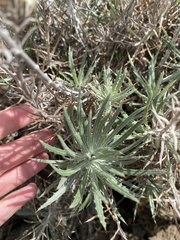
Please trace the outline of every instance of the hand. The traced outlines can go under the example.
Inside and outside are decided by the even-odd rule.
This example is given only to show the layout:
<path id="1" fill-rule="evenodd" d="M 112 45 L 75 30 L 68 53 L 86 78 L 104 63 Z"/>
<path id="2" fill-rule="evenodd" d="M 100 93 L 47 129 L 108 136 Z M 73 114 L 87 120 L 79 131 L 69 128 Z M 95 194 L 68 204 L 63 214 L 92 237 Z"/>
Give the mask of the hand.
<path id="1" fill-rule="evenodd" d="M 37 190 L 37 186 L 33 183 L 28 184 L 28 185 L 6 195 L 8 193 L 23 183 L 44 168 L 47 164 L 29 160 L 33 157 L 44 159 L 48 159 L 48 155 L 44 152 L 44 148 L 39 141 L 40 139 L 50 144 L 53 144 L 55 140 L 53 136 L 53 132 L 50 130 L 43 130 L 43 131 L 25 136 L 14 141 L 5 144 L 0 146 L 0 213 L 0 226 L 5 222 L 18 210 L 25 204 L 30 200 L 35 197 Z M 0 139 L 17 130 L 24 127 L 32 122 L 38 118 L 30 107 L 30 106 L 25 104 L 21 104 L 21 105 L 13 107 L 8 108 L 0 112 Z M 6 196 L 2 198 L 5 194 Z"/>

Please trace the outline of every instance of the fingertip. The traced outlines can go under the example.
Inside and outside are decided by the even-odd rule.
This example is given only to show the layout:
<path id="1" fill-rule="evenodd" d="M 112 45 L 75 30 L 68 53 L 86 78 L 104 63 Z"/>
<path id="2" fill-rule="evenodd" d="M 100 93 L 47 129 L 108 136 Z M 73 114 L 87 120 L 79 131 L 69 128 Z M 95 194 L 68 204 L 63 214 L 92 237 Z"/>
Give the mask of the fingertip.
<path id="1" fill-rule="evenodd" d="M 0 139 L 4 138 L 4 137 L 13 132 L 17 131 L 17 130 L 22 128 L 36 120 L 38 117 L 36 112 L 32 109 L 30 105 L 25 104 L 21 104 L 17 106 L 12 106 L 0 112 L 1 125 L 0 126 Z"/>
<path id="2" fill-rule="evenodd" d="M 41 158 L 45 160 L 48 160 L 49 159 L 49 155 L 45 152 L 44 152 L 40 154 L 36 157 Z"/>
<path id="3" fill-rule="evenodd" d="M 1 213 L 0 222 L 0 226 L 4 223 L 16 212 L 24 205 L 29 201 L 35 197 L 37 193 L 37 188 L 36 184 L 32 183 L 29 183 L 28 185 L 16 191 L 9 194 L 1 200 L 0 205 Z"/>
<path id="4" fill-rule="evenodd" d="M 55 143 L 56 138 L 54 133 L 53 130 L 49 129 L 43 129 L 43 130 L 37 133 L 37 135 L 39 138 L 41 140 L 47 143 L 52 145 L 53 144 Z"/>
<path id="5" fill-rule="evenodd" d="M 36 196 L 38 189 L 36 184 L 34 183 L 30 183 L 25 187 L 27 192 L 27 196 L 26 196 L 28 200 L 28 201 Z"/>

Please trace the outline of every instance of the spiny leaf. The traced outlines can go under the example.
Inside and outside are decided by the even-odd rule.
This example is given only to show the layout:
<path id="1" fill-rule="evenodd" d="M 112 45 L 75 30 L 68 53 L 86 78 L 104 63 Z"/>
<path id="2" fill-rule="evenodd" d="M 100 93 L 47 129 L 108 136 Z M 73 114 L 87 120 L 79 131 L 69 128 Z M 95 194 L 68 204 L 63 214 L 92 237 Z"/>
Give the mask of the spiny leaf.
<path id="1" fill-rule="evenodd" d="M 76 85 L 78 86 L 79 83 L 77 74 L 76 73 L 75 67 L 73 61 L 73 53 L 70 47 L 69 50 L 68 55 L 69 59 L 69 62 L 68 60 L 69 64 L 69 68 L 70 68 L 73 79 Z"/>
<path id="2" fill-rule="evenodd" d="M 96 208 L 97 214 L 101 223 L 105 230 L 106 230 L 106 223 L 104 214 L 103 209 L 103 204 L 101 198 L 96 194 L 98 193 L 94 192 L 94 201 Z"/>
<path id="3" fill-rule="evenodd" d="M 57 135 L 58 138 L 61 144 L 64 149 L 65 153 L 66 151 L 66 157 L 68 155 L 73 158 L 75 158 L 76 154 L 76 153 L 69 148 L 60 135 Z"/>
<path id="4" fill-rule="evenodd" d="M 116 142 L 118 141 L 113 142 L 111 141 L 113 140 L 113 139 L 124 127 L 128 126 L 128 124 L 133 122 L 135 117 L 139 115 L 144 109 L 145 108 L 140 108 L 142 109 L 137 109 L 136 111 L 131 114 L 125 119 L 121 122 L 119 120 L 119 124 L 105 139 L 104 137 L 103 144 L 103 145 L 107 145 L 110 141 L 111 142 L 110 146 L 114 148 L 115 147 L 117 146 Z M 115 120 L 114 117 L 113 119 Z M 136 126 L 135 129 L 137 128 Z"/>
<path id="5" fill-rule="evenodd" d="M 81 203 L 82 200 L 84 195 L 85 195 L 85 190 L 88 185 L 88 178 L 89 174 L 88 171 L 86 171 L 83 176 L 81 180 L 80 184 L 76 193 L 74 197 L 74 199 L 69 208 L 74 208 Z"/>
<path id="6" fill-rule="evenodd" d="M 78 147 L 82 147 L 83 143 L 80 135 L 76 130 L 72 122 L 70 117 L 67 112 L 65 108 L 64 109 L 64 114 L 66 122 L 70 130 L 72 135 L 77 142 L 77 144 L 80 146 Z"/>
<path id="7" fill-rule="evenodd" d="M 64 170 L 59 168 L 58 166 L 58 168 L 53 164 L 49 163 L 54 170 L 61 176 L 66 176 L 64 177 L 68 176 L 66 177 L 73 175 L 78 172 L 82 170 L 85 165 L 85 162 L 81 162 L 75 166 L 71 168 L 68 168 Z"/>
<path id="8" fill-rule="evenodd" d="M 78 211 L 80 212 L 92 202 L 92 192 L 90 191 L 81 205 L 79 206 Z"/>
<path id="9" fill-rule="evenodd" d="M 136 142 L 132 142 L 134 143 L 128 145 L 128 146 L 121 149 L 121 153 L 124 154 L 125 154 L 131 151 L 135 148 L 136 148 L 136 151 L 138 146 L 141 148 L 145 144 L 147 139 L 148 139 L 148 137 L 150 136 L 146 135 L 142 137 L 141 137 L 137 140 L 134 141 Z"/>
<path id="10" fill-rule="evenodd" d="M 122 171 L 125 175 L 130 176 L 140 176 L 155 175 L 161 175 L 166 173 L 166 171 L 165 170 L 153 169 L 143 169 L 145 170 L 141 169 L 124 169 L 123 167 Z"/>
<path id="11" fill-rule="evenodd" d="M 51 152 L 62 156 L 66 156 L 67 154 L 65 153 L 67 152 L 61 149 L 50 145 L 46 143 L 41 140 L 40 139 L 41 144 L 45 147 L 44 148 Z"/>
<path id="12" fill-rule="evenodd" d="M 70 184 L 65 183 L 58 191 L 54 193 L 52 197 L 51 197 L 43 204 L 41 206 L 38 210 L 39 211 L 44 208 L 48 206 L 60 198 L 67 190 L 70 186 L 68 185 Z"/>
<path id="13" fill-rule="evenodd" d="M 110 145 L 115 148 L 116 147 L 117 147 L 123 142 L 136 130 L 137 130 L 137 129 L 144 121 L 144 119 L 142 119 L 140 120 L 129 129 L 123 133 L 121 137 Z"/>
<path id="14" fill-rule="evenodd" d="M 132 192 L 124 186 L 123 185 L 119 185 L 117 181 L 114 181 L 114 179 L 107 178 L 106 180 L 105 178 L 105 183 L 111 188 L 118 192 L 125 197 L 130 199 L 138 203 L 139 201 L 135 196 L 135 194 L 134 193 L 130 193 Z"/>
<path id="15" fill-rule="evenodd" d="M 99 128 L 99 126 L 101 123 L 102 118 L 103 114 L 104 110 L 105 111 L 107 104 L 109 100 L 109 96 L 108 96 L 103 103 L 99 111 L 98 112 L 94 125 L 94 132 L 97 132 Z"/>

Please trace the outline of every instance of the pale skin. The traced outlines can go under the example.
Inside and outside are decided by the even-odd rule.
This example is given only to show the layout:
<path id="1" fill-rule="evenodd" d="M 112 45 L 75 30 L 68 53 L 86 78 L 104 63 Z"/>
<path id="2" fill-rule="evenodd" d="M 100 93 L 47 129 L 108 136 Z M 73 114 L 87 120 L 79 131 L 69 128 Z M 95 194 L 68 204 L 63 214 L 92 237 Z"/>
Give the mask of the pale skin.
<path id="1" fill-rule="evenodd" d="M 25 204 L 36 196 L 37 190 L 36 184 L 32 183 L 13 192 L 11 191 L 25 182 L 44 168 L 45 168 L 47 164 L 31 160 L 34 156 L 35 158 L 48 159 L 48 155 L 44 151 L 44 149 L 39 140 L 42 140 L 50 144 L 53 144 L 55 140 L 53 136 L 53 132 L 50 130 L 42 130 L 42 131 L 27 135 L 16 140 L 2 145 L 0 145 L 0 226 L 4 223 L 17 211 Z M 21 105 L 13 107 L 8 108 L 0 112 L 0 139 L 2 139 L 9 134 L 14 132 L 22 128 L 36 120 L 38 118 L 33 111 L 29 105 L 25 104 L 21 104 Z"/>

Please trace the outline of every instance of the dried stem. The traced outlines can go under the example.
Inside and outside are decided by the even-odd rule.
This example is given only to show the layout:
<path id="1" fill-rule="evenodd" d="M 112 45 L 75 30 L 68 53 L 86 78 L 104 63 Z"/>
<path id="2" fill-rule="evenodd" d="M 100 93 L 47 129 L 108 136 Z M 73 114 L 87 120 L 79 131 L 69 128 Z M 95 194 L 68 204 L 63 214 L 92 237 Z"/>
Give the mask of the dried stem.
<path id="1" fill-rule="evenodd" d="M 39 67 L 25 52 L 11 37 L 9 33 L 6 29 L 2 29 L 1 27 L 0 32 L 0 36 L 5 43 L 7 44 L 9 49 L 13 55 L 18 56 L 19 56 L 24 60 L 28 67 L 32 69 L 39 77 L 47 88 L 47 89 L 52 88 L 57 91 L 62 93 L 66 96 L 68 97 L 72 97 L 72 94 L 76 95 L 79 93 L 68 88 L 65 86 L 63 81 L 56 83 L 51 80 L 48 76 L 47 74 L 43 73 Z"/>

